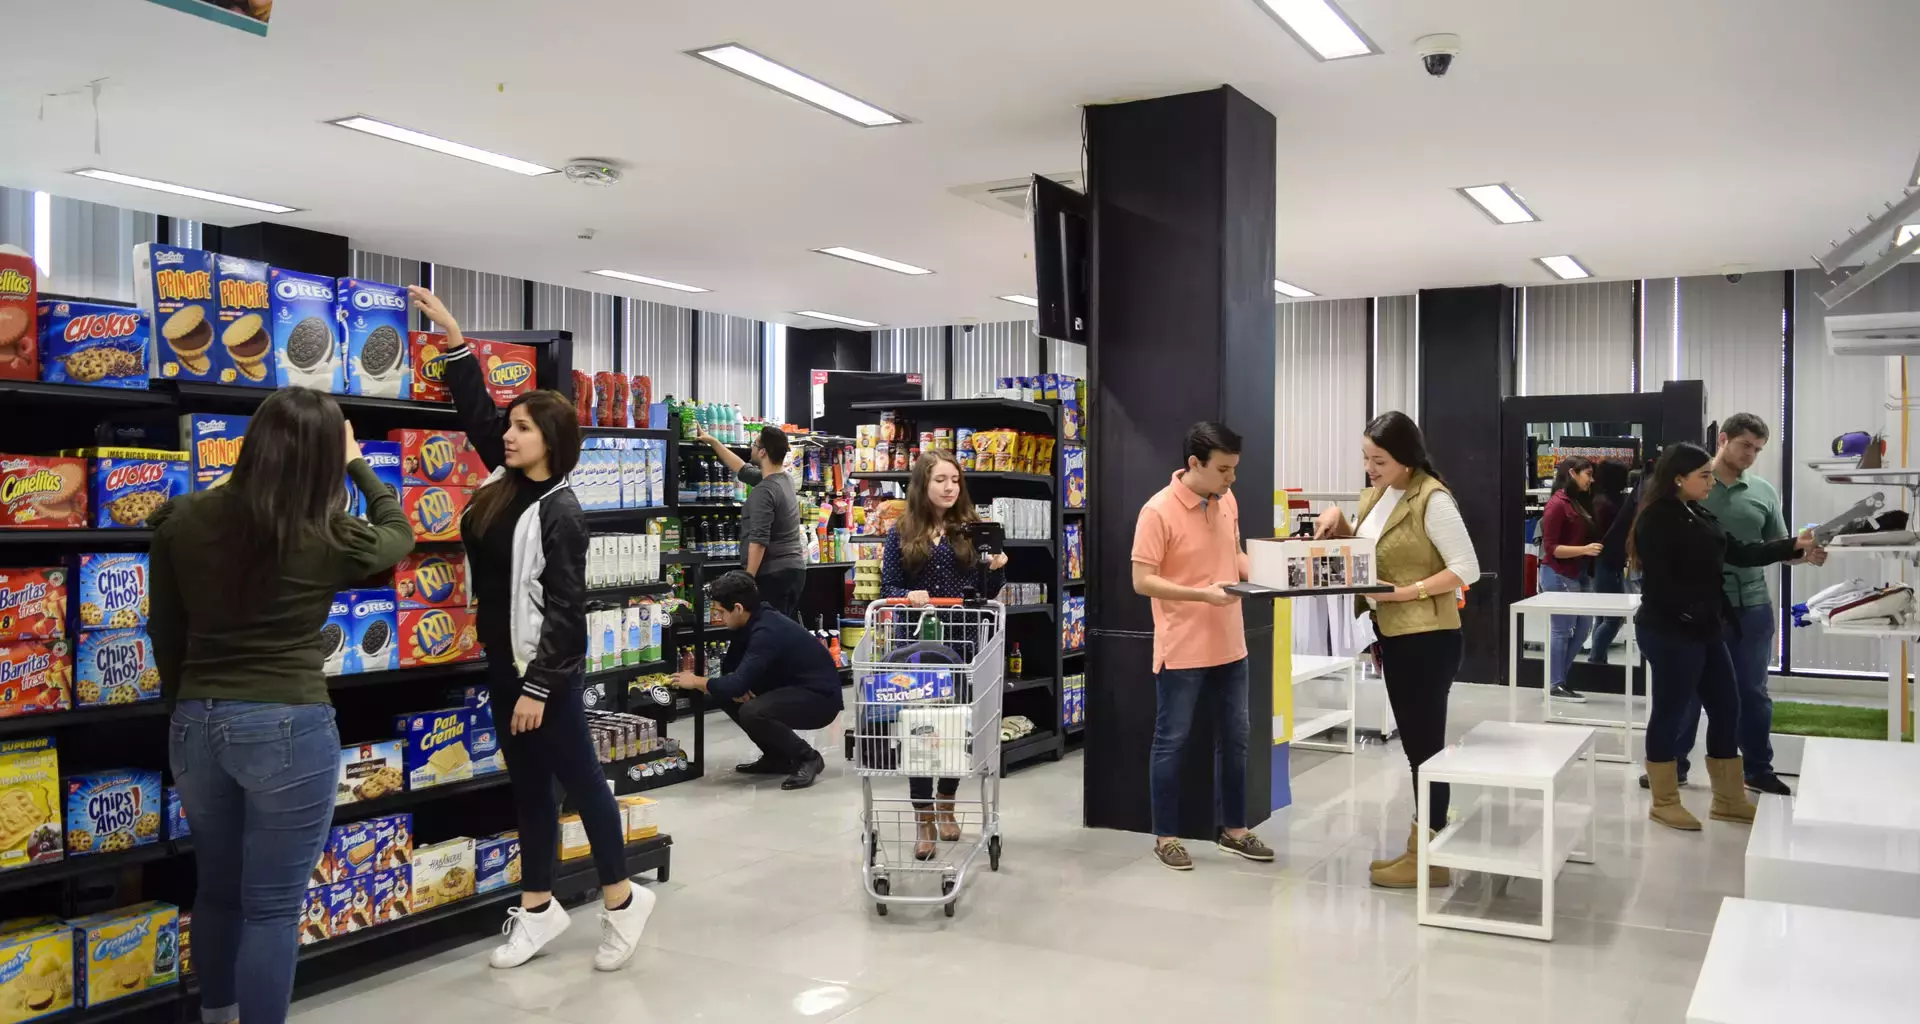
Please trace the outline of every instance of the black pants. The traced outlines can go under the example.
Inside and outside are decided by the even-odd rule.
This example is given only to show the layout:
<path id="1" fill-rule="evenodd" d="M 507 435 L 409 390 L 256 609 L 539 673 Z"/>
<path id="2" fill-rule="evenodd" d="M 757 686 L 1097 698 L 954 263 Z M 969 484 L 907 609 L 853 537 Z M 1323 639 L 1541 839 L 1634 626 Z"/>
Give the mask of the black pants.
<path id="1" fill-rule="evenodd" d="M 763 601 L 782 614 L 797 621 L 797 613 L 801 592 L 804 588 L 805 570 L 800 567 L 770 571 L 764 570 L 755 577 Z"/>
<path id="2" fill-rule="evenodd" d="M 1379 637 L 1378 649 L 1385 685 L 1404 749 L 1412 771 L 1417 802 L 1419 788 L 1418 767 L 1445 747 L 1448 692 L 1463 658 L 1463 636 L 1458 629 Z M 1432 788 L 1430 811 L 1426 826 L 1438 829 L 1446 824 L 1451 787 L 1437 782 Z"/>
<path id="3" fill-rule="evenodd" d="M 916 809 L 927 810 L 933 806 L 932 801 L 935 790 L 935 780 L 931 777 L 910 777 L 910 795 Z M 957 793 L 959 779 L 943 777 L 938 779 L 938 794 L 943 801 L 951 801 Z"/>
<path id="4" fill-rule="evenodd" d="M 722 702 L 723 710 L 766 756 L 796 767 L 818 754 L 807 742 L 796 735 L 796 729 L 820 729 L 830 724 L 843 708 L 838 694 L 830 696 L 795 686 L 788 686 L 757 696 L 743 704 L 728 700 Z"/>
<path id="5" fill-rule="evenodd" d="M 498 737 L 510 777 L 522 847 L 523 891 L 549 892 L 557 859 L 560 810 L 553 787 L 557 780 L 580 815 L 587 834 L 600 885 L 611 885 L 627 879 L 622 819 L 594 750 L 577 680 L 572 688 L 554 692 L 546 703 L 540 727 L 517 735 L 512 732 L 512 711 L 520 695 L 517 681 L 493 684 L 491 698 Z"/>
<path id="6" fill-rule="evenodd" d="M 1707 716 L 1706 750 L 1708 758 L 1725 759 L 1740 756 L 1739 729 L 1742 707 L 1732 658 L 1720 631 L 1704 635 L 1655 623 L 1636 622 L 1636 638 L 1654 673 L 1645 749 L 1648 762 L 1670 762 L 1676 760 L 1680 734 L 1687 723 L 1697 722 L 1695 708 L 1703 708 Z"/>

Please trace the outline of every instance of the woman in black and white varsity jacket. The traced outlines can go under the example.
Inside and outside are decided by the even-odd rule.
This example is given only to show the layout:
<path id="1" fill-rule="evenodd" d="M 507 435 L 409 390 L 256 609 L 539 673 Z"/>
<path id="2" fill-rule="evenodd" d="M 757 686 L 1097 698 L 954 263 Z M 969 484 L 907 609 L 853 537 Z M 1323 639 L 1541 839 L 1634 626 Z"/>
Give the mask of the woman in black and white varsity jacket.
<path id="1" fill-rule="evenodd" d="M 490 698 L 517 808 L 522 860 L 522 905 L 509 910 L 506 941 L 491 953 L 494 968 L 511 968 L 527 962 L 571 922 L 550 892 L 557 855 L 559 809 L 552 784 L 558 780 L 581 815 L 603 892 L 602 939 L 594 964 L 599 970 L 617 970 L 630 960 L 655 901 L 654 893 L 628 883 L 620 814 L 594 752 L 581 697 L 587 641 L 584 576 L 589 534 L 584 514 L 566 478 L 578 461 L 581 439 L 573 403 L 554 390 L 521 394 L 503 411 L 493 403 L 480 368 L 453 317 L 430 291 L 409 288 L 416 306 L 448 336 L 444 376 L 469 441 L 492 474 L 472 498 L 461 524 L 478 618 L 478 634 L 486 649 Z"/>

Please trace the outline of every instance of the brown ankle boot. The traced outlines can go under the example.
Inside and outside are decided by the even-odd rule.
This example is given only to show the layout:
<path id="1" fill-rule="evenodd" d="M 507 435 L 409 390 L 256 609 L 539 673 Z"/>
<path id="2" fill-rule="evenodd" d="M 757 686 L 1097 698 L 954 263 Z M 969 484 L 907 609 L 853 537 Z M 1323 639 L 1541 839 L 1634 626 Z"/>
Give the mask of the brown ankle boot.
<path id="1" fill-rule="evenodd" d="M 1737 756 L 1732 758 L 1706 758 L 1705 762 L 1711 782 L 1713 797 L 1710 813 L 1711 819 L 1752 825 L 1758 808 L 1747 795 L 1744 782 L 1743 759 Z"/>
<path id="2" fill-rule="evenodd" d="M 941 799 L 936 801 L 934 815 L 940 842 L 957 843 L 963 834 L 955 816 L 953 799 Z"/>
<path id="3" fill-rule="evenodd" d="M 1650 820 L 1676 830 L 1699 831 L 1702 827 L 1698 819 L 1689 812 L 1681 801 L 1676 761 L 1657 762 L 1644 762 L 1652 798 L 1652 805 L 1649 816 Z"/>
<path id="4" fill-rule="evenodd" d="M 933 810 L 916 810 L 915 815 L 917 827 L 917 843 L 913 854 L 916 860 L 925 861 L 933 859 L 937 852 L 935 818 Z"/>
<path id="5" fill-rule="evenodd" d="M 1417 831 L 1409 841 L 1411 851 L 1398 861 L 1390 861 L 1370 870 L 1370 880 L 1372 885 L 1384 888 L 1401 889 L 1417 888 L 1418 882 Z M 1442 867 L 1430 867 L 1428 881 L 1430 887 L 1445 887 L 1451 884 L 1450 869 Z"/>
<path id="6" fill-rule="evenodd" d="M 1378 871 L 1397 864 L 1402 861 L 1416 859 L 1417 852 L 1418 822 L 1414 822 L 1410 826 L 1409 834 L 1404 852 L 1391 858 L 1370 861 L 1370 871 Z"/>

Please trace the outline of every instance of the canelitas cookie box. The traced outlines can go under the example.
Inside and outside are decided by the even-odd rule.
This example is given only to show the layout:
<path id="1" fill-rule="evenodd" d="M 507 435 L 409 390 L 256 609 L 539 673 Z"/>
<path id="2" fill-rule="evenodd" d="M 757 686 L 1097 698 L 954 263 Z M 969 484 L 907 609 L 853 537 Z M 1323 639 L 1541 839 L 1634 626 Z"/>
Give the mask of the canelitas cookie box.
<path id="1" fill-rule="evenodd" d="M 411 395 L 408 334 L 408 295 L 404 288 L 382 283 L 342 277 L 336 281 L 336 299 L 344 330 L 346 394 L 403 398 Z"/>
<path id="2" fill-rule="evenodd" d="M 88 526 L 88 467 L 85 459 L 77 458 L 0 454 L 0 529 L 25 528 L 81 529 Z"/>
<path id="3" fill-rule="evenodd" d="M 335 298 L 335 279 L 269 267 L 270 323 L 274 362 L 272 380 L 275 387 L 302 386 L 337 393 L 344 392 L 344 373 L 339 361 L 339 328 Z"/>
<path id="4" fill-rule="evenodd" d="M 67 569 L 58 566 L 37 568 L 0 568 L 0 641 L 60 639 L 65 635 L 69 590 Z"/>
<path id="5" fill-rule="evenodd" d="M 214 260 L 218 328 L 220 347 L 233 367 L 235 384 L 262 387 L 273 386 L 275 356 L 269 322 L 271 311 L 269 269 L 267 263 L 216 253 Z"/>
<path id="6" fill-rule="evenodd" d="M 75 968 L 73 956 L 73 929 L 63 921 L 46 918 L 30 918 L 0 924 L 0 1021 L 17 1024 L 65 1012 L 73 1007 Z"/>
<path id="7" fill-rule="evenodd" d="M 394 592 L 389 589 L 352 590 L 347 596 L 349 607 L 349 631 L 344 670 L 347 674 L 390 670 L 398 668 L 397 616 Z"/>
<path id="8" fill-rule="evenodd" d="M 49 383 L 121 388 L 146 388 L 148 384 L 148 320 L 137 308 L 65 301 L 41 301 L 38 311 L 40 338 L 40 379 Z"/>
<path id="9" fill-rule="evenodd" d="M 149 584 L 149 556 L 144 553 L 83 553 L 76 557 L 74 598 L 77 630 L 144 628 L 150 609 Z"/>
<path id="10" fill-rule="evenodd" d="M 435 431 L 406 428 L 391 431 L 387 439 L 401 444 L 403 481 L 404 486 L 437 486 L 474 488 L 484 483 L 489 474 L 482 460 L 465 433 L 457 431 Z"/>
<path id="11" fill-rule="evenodd" d="M 456 552 L 414 552 L 405 557 L 395 568 L 394 579 L 396 598 L 401 609 L 419 609 L 435 607 L 450 607 L 465 608 L 469 605 L 468 566 L 465 554 Z"/>
<path id="12" fill-rule="evenodd" d="M 52 736 L 0 740 L 0 871 L 59 861 L 64 853 L 62 798 L 57 753 Z"/>
<path id="13" fill-rule="evenodd" d="M 164 809 L 160 773 L 136 769 L 121 769 L 71 775 L 65 779 L 65 824 L 68 855 L 118 852 L 154 843 L 162 837 Z"/>
<path id="14" fill-rule="evenodd" d="M 74 930 L 77 963 L 77 987 L 83 1005 L 91 1007 L 148 990 L 178 983 L 178 907 L 151 901 L 69 921 Z"/>
<path id="15" fill-rule="evenodd" d="M 188 463 L 192 489 L 198 491 L 220 486 L 226 482 L 237 463 L 250 417 L 240 415 L 190 413 L 179 416 L 180 442 L 187 447 Z"/>
<path id="16" fill-rule="evenodd" d="M 140 243 L 133 250 L 136 304 L 149 319 L 151 335 L 149 373 L 153 378 L 234 384 L 237 376 L 223 347 L 217 344 L 218 305 L 214 292 L 214 253 L 155 243 Z"/>
<path id="17" fill-rule="evenodd" d="M 74 705 L 81 708 L 138 703 L 161 698 L 160 680 L 152 644 L 144 629 L 86 631 L 77 638 L 74 674 Z"/>

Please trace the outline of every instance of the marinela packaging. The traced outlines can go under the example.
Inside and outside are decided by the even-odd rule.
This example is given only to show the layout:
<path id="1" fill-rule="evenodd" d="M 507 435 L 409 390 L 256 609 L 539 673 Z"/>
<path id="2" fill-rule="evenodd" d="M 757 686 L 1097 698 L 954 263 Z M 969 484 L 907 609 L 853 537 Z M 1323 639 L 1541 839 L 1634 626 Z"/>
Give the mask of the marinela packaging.
<path id="1" fill-rule="evenodd" d="M 535 363 L 536 349 L 532 346 L 474 338 L 470 343 L 474 349 L 474 355 L 484 371 L 487 389 L 497 406 L 504 406 L 520 395 L 534 389 L 536 376 Z"/>
<path id="2" fill-rule="evenodd" d="M 451 402 L 451 396 L 444 382 L 444 372 L 449 345 L 447 335 L 437 333 L 416 331 L 408 334 L 410 373 L 409 397 L 416 401 Z"/>
<path id="3" fill-rule="evenodd" d="M 456 541 L 461 539 L 460 520 L 474 492 L 470 487 L 410 486 L 404 488 L 401 498 L 403 508 L 416 539 L 423 541 Z"/>
<path id="4" fill-rule="evenodd" d="M 88 526 L 87 460 L 78 458 L 0 455 L 0 528 L 84 528 Z"/>
<path id="5" fill-rule="evenodd" d="M 71 775 L 65 779 L 65 820 L 67 849 L 70 855 L 119 852 L 158 841 L 162 835 L 164 806 L 159 772 L 136 769 L 122 769 Z"/>
<path id="6" fill-rule="evenodd" d="M 0 718 L 4 718 L 71 709 L 72 648 L 69 640 L 17 641 L 0 643 Z"/>
<path id="7" fill-rule="evenodd" d="M 61 567 L 0 568 L 0 641 L 58 639 L 65 636 L 68 598 L 68 571 Z"/>
<path id="8" fill-rule="evenodd" d="M 190 413 L 179 416 L 180 441 L 187 449 L 189 471 L 193 490 L 204 490 L 223 485 L 230 476 L 238 459 L 250 417 L 240 415 Z"/>
<path id="9" fill-rule="evenodd" d="M 83 553 L 76 558 L 75 585 L 75 603 L 78 630 L 143 628 L 149 611 L 149 556 L 144 553 Z"/>
<path id="10" fill-rule="evenodd" d="M 411 910 L 416 913 L 475 895 L 476 871 L 475 840 L 463 837 L 416 849 L 410 877 L 412 888 Z"/>
<path id="11" fill-rule="evenodd" d="M 52 736 L 0 740 L 0 871 L 59 861 L 63 855 L 63 817 L 57 753 Z"/>
<path id="12" fill-rule="evenodd" d="M 468 565 L 464 553 L 416 552 L 407 555 L 396 567 L 394 575 L 395 593 L 399 609 L 415 609 L 438 607 L 465 608 L 469 603 Z"/>
<path id="13" fill-rule="evenodd" d="M 463 432 L 398 429 L 389 433 L 388 440 L 401 444 L 403 480 L 405 486 L 438 486 L 475 488 L 484 483 L 489 474 L 479 455 Z"/>
<path id="14" fill-rule="evenodd" d="M 43 301 L 38 306 L 40 377 L 44 382 L 120 388 L 146 388 L 148 384 L 148 322 L 137 308 L 65 301 Z"/>
<path id="15" fill-rule="evenodd" d="M 347 673 L 385 671 L 398 668 L 398 655 L 396 605 L 394 591 L 390 589 L 353 590 L 347 597 L 350 611 L 349 642 L 345 657 Z"/>
<path id="16" fill-rule="evenodd" d="M 37 265 L 27 253 L 15 246 L 0 246 L 0 379 L 35 380 L 39 374 L 37 318 L 38 314 Z"/>
<path id="17" fill-rule="evenodd" d="M 156 378 L 233 384 L 237 376 L 223 348 L 216 344 L 218 306 L 214 292 L 214 260 L 211 252 L 155 243 L 140 243 L 133 252 L 136 304 L 149 318 L 151 333 L 149 375 Z"/>
<path id="18" fill-rule="evenodd" d="M 465 608 L 402 609 L 397 615 L 400 640 L 400 664 L 402 668 L 475 660 L 484 654 L 477 640 L 477 629 L 472 611 Z"/>
<path id="19" fill-rule="evenodd" d="M 91 1007 L 153 989 L 178 984 L 178 908 L 165 903 L 149 902 L 69 921 L 74 930 L 77 969 L 76 986 L 83 1005 Z"/>
<path id="20" fill-rule="evenodd" d="M 404 288 L 382 283 L 342 277 L 336 281 L 336 299 L 343 328 L 345 385 L 347 394 L 400 398 L 411 397 L 409 366 L 408 295 Z"/>
<path id="21" fill-rule="evenodd" d="M 344 392 L 344 373 L 339 361 L 339 341 L 334 279 L 270 267 L 268 277 L 270 292 L 270 328 L 273 346 L 273 382 L 276 387 L 301 386 L 337 393 Z"/>
<path id="22" fill-rule="evenodd" d="M 252 386 L 273 386 L 275 355 L 270 325 L 271 303 L 268 265 L 263 262 L 216 253 L 215 258 L 215 293 L 220 346 L 235 370 L 235 383 Z"/>
<path id="23" fill-rule="evenodd" d="M 143 528 L 149 515 L 167 501 L 192 489 L 188 452 L 138 449 L 87 449 L 84 453 L 94 455 L 91 477 L 95 528 Z"/>
<path id="24" fill-rule="evenodd" d="M 75 707 L 92 707 L 136 703 L 161 697 L 160 679 L 151 640 L 142 629 L 84 631 L 76 642 L 74 700 Z"/>

